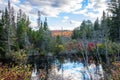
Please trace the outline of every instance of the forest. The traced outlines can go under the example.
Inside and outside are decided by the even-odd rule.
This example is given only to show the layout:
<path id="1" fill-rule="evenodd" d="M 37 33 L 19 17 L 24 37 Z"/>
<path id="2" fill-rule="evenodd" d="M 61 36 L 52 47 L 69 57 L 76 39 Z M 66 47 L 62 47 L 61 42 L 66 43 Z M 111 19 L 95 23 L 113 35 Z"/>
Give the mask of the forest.
<path id="1" fill-rule="evenodd" d="M 37 75 L 39 76 L 39 80 L 59 80 L 58 76 L 59 77 L 62 77 L 61 76 L 57 74 L 55 75 L 51 75 L 53 74 L 48 70 L 54 67 L 53 66 L 52 64 L 58 61 L 60 64 L 60 69 L 63 64 L 64 64 L 66 60 L 70 59 L 71 62 L 79 62 L 79 59 L 82 64 L 84 64 L 84 67 L 89 67 L 89 65 L 94 63 L 96 66 L 101 64 L 103 68 L 104 73 L 102 74 L 105 76 L 99 79 L 95 79 L 91 75 L 90 77 L 90 79 L 85 78 L 81 80 L 120 80 L 120 1 L 114 0 L 110 0 L 107 11 L 103 11 L 103 14 L 100 20 L 98 17 L 94 22 L 94 23 L 90 20 L 83 20 L 81 24 L 72 31 L 72 35 L 70 37 L 66 37 L 61 34 L 60 36 L 52 36 L 52 32 L 49 28 L 47 17 L 44 18 L 44 21 L 41 20 L 41 14 L 39 10 L 38 13 L 38 18 L 36 23 L 37 23 L 38 30 L 33 30 L 30 26 L 31 23 L 27 14 L 20 9 L 17 13 L 17 15 L 14 14 L 15 11 L 10 2 L 8 0 L 8 5 L 4 10 L 0 10 L 1 17 L 0 18 L 0 80 L 37 80 L 35 79 L 31 79 L 31 76 L 35 67 L 38 71 Z M 74 80 L 75 79 L 66 78 L 64 79 L 63 76 L 60 80 Z M 49 76 L 49 72 L 52 77 L 51 79 Z M 92 74 L 93 73 L 89 73 L 90 75 Z M 46 59 L 43 61 L 41 60 Z M 46 65 L 41 65 L 44 64 Z"/>

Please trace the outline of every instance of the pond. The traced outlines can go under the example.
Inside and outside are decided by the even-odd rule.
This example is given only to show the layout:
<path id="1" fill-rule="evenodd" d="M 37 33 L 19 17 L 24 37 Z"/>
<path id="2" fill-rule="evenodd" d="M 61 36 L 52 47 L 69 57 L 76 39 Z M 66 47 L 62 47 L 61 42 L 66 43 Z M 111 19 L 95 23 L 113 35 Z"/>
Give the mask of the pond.
<path id="1" fill-rule="evenodd" d="M 49 72 L 47 74 L 46 72 L 47 78 L 47 80 L 101 80 L 99 79 L 104 78 L 103 74 L 103 72 L 104 74 L 103 69 L 101 64 L 95 65 L 95 63 L 91 63 L 87 65 L 89 66 L 85 66 L 83 62 L 77 61 L 72 61 L 69 59 L 65 59 L 65 60 L 61 62 L 61 61 L 55 59 L 51 64 L 48 64 L 52 67 L 48 68 L 48 67 L 45 69 L 44 70 Z M 44 72 L 38 70 L 38 75 L 37 72 L 37 68 L 35 65 L 34 69 L 35 67 L 35 70 L 33 70 L 31 78 L 33 80 L 38 80 L 38 76 L 42 73 Z M 49 59 L 48 61 L 50 61 Z"/>

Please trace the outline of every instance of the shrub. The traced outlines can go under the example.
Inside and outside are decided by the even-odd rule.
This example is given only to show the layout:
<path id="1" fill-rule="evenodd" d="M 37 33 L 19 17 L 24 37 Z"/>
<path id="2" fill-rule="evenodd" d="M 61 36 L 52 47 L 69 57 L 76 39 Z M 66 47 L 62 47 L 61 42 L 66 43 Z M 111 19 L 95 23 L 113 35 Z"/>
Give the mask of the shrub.
<path id="1" fill-rule="evenodd" d="M 12 58 L 13 61 L 18 64 L 23 63 L 21 64 L 26 63 L 27 59 L 26 57 L 26 53 L 25 50 L 19 50 L 21 51 L 12 52 L 9 54 L 10 58 Z"/>
<path id="2" fill-rule="evenodd" d="M 88 51 L 92 51 L 96 48 L 96 44 L 92 42 L 89 42 L 87 45 L 87 47 Z"/>
<path id="3" fill-rule="evenodd" d="M 60 53 L 58 52 L 64 51 L 64 46 L 62 45 L 56 45 L 55 48 L 55 53 Z"/>
<path id="4" fill-rule="evenodd" d="M 77 45 L 78 50 L 80 50 L 80 52 L 83 48 L 83 46 L 81 42 L 80 41 Z"/>
<path id="5" fill-rule="evenodd" d="M 16 66 L 12 65 L 12 67 L 8 67 L 7 65 L 1 66 L 0 67 L 0 79 L 3 80 L 30 80 L 31 73 L 30 68 L 32 66 L 28 65 L 24 65 L 24 66 L 20 64 Z"/>

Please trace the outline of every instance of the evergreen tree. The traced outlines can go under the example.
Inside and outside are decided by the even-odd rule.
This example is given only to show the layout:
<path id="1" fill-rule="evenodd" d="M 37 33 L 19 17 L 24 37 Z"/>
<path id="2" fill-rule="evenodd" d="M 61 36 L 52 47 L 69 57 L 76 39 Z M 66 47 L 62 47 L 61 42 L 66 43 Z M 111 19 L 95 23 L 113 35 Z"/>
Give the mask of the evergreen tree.
<path id="1" fill-rule="evenodd" d="M 94 29 L 95 31 L 100 29 L 99 22 L 98 18 L 97 18 L 94 23 Z"/>
<path id="2" fill-rule="evenodd" d="M 81 23 L 80 28 L 80 30 L 83 31 L 86 25 L 86 21 L 85 20 Z"/>
<path id="3" fill-rule="evenodd" d="M 47 18 L 45 18 L 44 25 L 44 29 L 45 31 L 48 30 Z"/>
<path id="4" fill-rule="evenodd" d="M 106 14 L 103 10 L 103 13 L 101 21 L 101 30 L 104 30 L 106 26 Z"/>
<path id="5" fill-rule="evenodd" d="M 11 50 L 16 50 L 17 47 L 16 47 L 17 39 L 16 39 L 16 23 L 15 22 L 14 8 L 13 7 L 11 8 L 11 13 L 8 15 L 11 16 L 11 22 L 10 23 L 12 24 L 9 27 L 10 28 L 10 43 L 12 44 L 10 46 L 11 46 Z M 9 20 L 10 21 L 10 20 Z"/>
<path id="6" fill-rule="evenodd" d="M 10 27 L 9 22 L 10 24 L 9 19 L 9 15 L 8 10 L 6 7 L 4 11 L 2 11 L 2 15 L 0 21 L 0 45 L 1 43 L 0 47 L 0 51 L 2 58 L 4 56 L 5 58 L 5 54 L 8 53 L 9 46 L 11 46 L 11 44 L 10 41 L 11 43 L 10 38 L 11 38 L 9 35 L 9 42 L 8 39 L 8 33 L 10 36 L 9 31 Z"/>
<path id="7" fill-rule="evenodd" d="M 117 42 L 120 41 L 120 1 L 118 0 L 111 0 L 111 2 L 109 6 L 109 10 L 111 11 L 112 15 L 111 20 L 111 24 L 109 32 L 110 33 L 109 38 L 110 36 L 110 40 Z"/>
<path id="8" fill-rule="evenodd" d="M 80 27 L 80 34 L 81 38 L 87 37 L 85 38 L 90 39 L 92 35 L 93 25 L 91 21 L 89 20 L 85 21 L 83 21 Z"/>
<path id="9" fill-rule="evenodd" d="M 23 14 L 21 10 L 20 9 L 18 15 L 17 19 L 18 17 L 17 22 L 17 35 L 18 47 L 21 49 L 25 48 L 25 41 L 26 35 L 25 37 L 27 30 L 28 26 L 28 22 L 25 14 L 24 12 Z"/>
<path id="10" fill-rule="evenodd" d="M 0 19 L 0 55 L 2 58 L 5 57 L 5 54 L 7 50 L 7 36 L 6 38 L 7 35 L 5 26 L 4 22 L 5 24 L 5 19 L 4 12 L 2 12 L 2 19 Z"/>
<path id="11" fill-rule="evenodd" d="M 108 28 L 106 18 L 107 20 L 106 14 L 103 10 L 103 13 L 101 21 L 101 25 L 100 30 L 101 28 L 101 33 L 100 34 L 102 39 L 103 39 L 107 38 L 108 34 Z"/>
<path id="12" fill-rule="evenodd" d="M 107 27 L 107 37 L 110 41 L 110 33 L 111 23 L 110 16 L 108 14 L 106 19 Z"/>
<path id="13" fill-rule="evenodd" d="M 85 38 L 90 39 L 92 35 L 93 27 L 93 25 L 91 21 L 89 20 L 85 21 L 85 20 L 81 23 L 80 27 L 76 28 L 73 30 L 72 39 L 76 39 L 81 38 L 79 39 L 83 38 L 87 37 Z"/>
<path id="14" fill-rule="evenodd" d="M 76 27 L 76 29 L 74 29 L 71 37 L 73 38 L 71 39 L 78 39 L 80 36 L 79 37 L 80 33 L 80 29 L 79 31 Z M 78 28 L 79 28 L 79 27 L 78 26 Z"/>
<path id="15" fill-rule="evenodd" d="M 10 44 L 9 40 L 10 42 L 9 38 L 8 34 L 9 36 L 9 26 L 10 28 L 9 23 L 9 17 L 8 10 L 9 9 L 5 8 L 5 11 L 2 16 L 3 25 L 5 34 L 4 34 L 6 41 L 5 39 L 6 43 L 7 46 L 6 49 L 5 49 L 7 53 L 10 49 Z"/>

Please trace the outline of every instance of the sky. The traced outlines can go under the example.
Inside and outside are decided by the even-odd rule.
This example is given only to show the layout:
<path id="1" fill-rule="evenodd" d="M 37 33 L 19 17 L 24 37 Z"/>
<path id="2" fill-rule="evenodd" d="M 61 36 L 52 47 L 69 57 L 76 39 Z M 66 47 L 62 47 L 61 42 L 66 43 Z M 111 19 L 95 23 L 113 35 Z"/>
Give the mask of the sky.
<path id="1" fill-rule="evenodd" d="M 105 0 L 9 0 L 11 1 L 11 5 L 13 6 L 15 10 L 15 14 L 17 14 L 17 11 L 20 9 L 28 15 L 29 15 L 29 17 L 31 22 L 30 27 L 34 28 L 32 29 L 36 29 L 39 27 L 37 27 L 38 11 L 42 12 L 41 13 L 41 18 L 43 22 L 44 20 L 44 18 L 47 17 L 48 26 L 50 30 L 72 30 L 77 27 L 79 27 L 82 21 L 85 20 L 91 20 L 93 23 L 97 17 L 100 19 L 102 15 L 103 11 L 107 9 L 107 1 Z M 8 6 L 7 5 L 8 0 L 0 0 L 0 10 L 1 10 Z"/>

